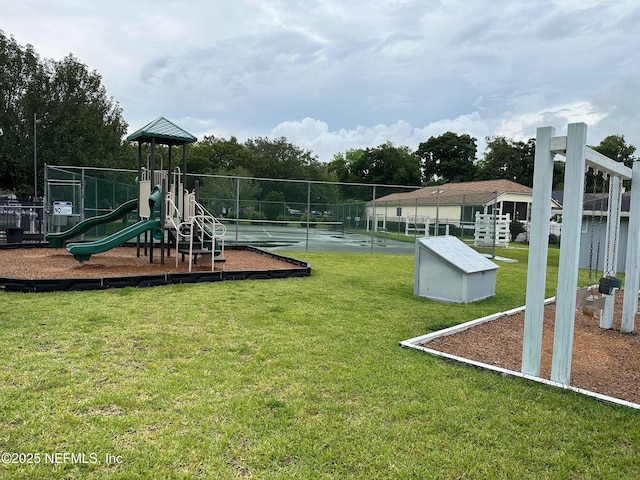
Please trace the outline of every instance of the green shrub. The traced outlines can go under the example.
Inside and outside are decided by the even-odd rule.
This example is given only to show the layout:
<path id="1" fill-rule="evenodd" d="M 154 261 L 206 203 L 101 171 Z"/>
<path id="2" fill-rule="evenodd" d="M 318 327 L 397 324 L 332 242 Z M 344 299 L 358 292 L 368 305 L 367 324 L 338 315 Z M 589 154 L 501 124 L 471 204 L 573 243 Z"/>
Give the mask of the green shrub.
<path id="1" fill-rule="evenodd" d="M 460 236 L 462 231 L 457 225 L 440 223 L 438 226 L 438 230 L 437 235 L 445 235 L 447 230 L 447 224 L 449 228 L 449 235 L 456 236 Z M 432 236 L 436 235 L 435 228 L 435 224 L 429 224 L 429 232 Z"/>
<path id="2" fill-rule="evenodd" d="M 285 210 L 286 203 L 285 202 L 285 197 L 283 193 L 276 191 L 271 191 L 266 195 L 265 200 L 262 206 L 262 210 L 265 214 L 267 219 L 272 220 L 276 220 L 279 214 L 282 214 Z"/>
<path id="3" fill-rule="evenodd" d="M 303 214 L 301 218 L 299 219 L 303 222 L 300 225 L 301 227 L 306 228 L 307 223 L 307 217 L 308 219 L 310 228 L 316 228 L 317 224 L 314 222 L 318 222 L 318 218 L 314 216 L 309 216 L 308 218 L 307 214 Z"/>
<path id="4" fill-rule="evenodd" d="M 453 224 L 449 224 L 449 234 L 453 236 L 459 237 L 462 233 L 462 229 L 456 225 Z"/>
<path id="5" fill-rule="evenodd" d="M 510 228 L 511 239 L 515 240 L 517 236 L 521 233 L 525 232 L 525 227 L 523 223 L 517 220 L 512 220 L 510 223 L 509 230 Z"/>
<path id="6" fill-rule="evenodd" d="M 250 221 L 251 220 L 266 220 L 267 218 L 264 213 L 260 212 L 252 212 L 249 216 Z M 255 222 L 253 221 L 250 223 L 256 225 L 261 223 L 259 222 Z"/>

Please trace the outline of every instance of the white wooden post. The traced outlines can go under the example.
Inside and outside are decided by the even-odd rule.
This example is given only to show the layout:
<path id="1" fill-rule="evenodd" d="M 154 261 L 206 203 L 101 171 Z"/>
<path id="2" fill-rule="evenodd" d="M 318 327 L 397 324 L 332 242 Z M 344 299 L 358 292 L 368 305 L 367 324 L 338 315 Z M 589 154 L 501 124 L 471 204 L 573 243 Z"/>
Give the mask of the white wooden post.
<path id="1" fill-rule="evenodd" d="M 608 205 L 608 216 L 605 247 L 605 260 L 604 275 L 608 275 L 615 276 L 617 269 L 618 250 L 620 225 L 621 198 L 622 181 L 620 177 L 616 176 L 611 176 L 609 190 L 610 205 Z M 615 299 L 615 295 L 605 295 L 605 301 L 602 314 L 600 320 L 600 327 L 604 329 L 611 329 L 613 325 L 613 319 Z"/>
<path id="2" fill-rule="evenodd" d="M 565 187 L 564 198 L 572 200 L 563 203 L 563 232 L 560 253 L 553 350 L 551 380 L 564 385 L 569 385 L 574 331 L 579 257 L 579 244 L 582 219 L 584 182 L 586 161 L 586 139 L 587 129 L 584 123 L 568 124 L 566 152 L 565 177 Z"/>
<path id="3" fill-rule="evenodd" d="M 527 281 L 525 318 L 522 361 L 522 372 L 539 378 L 541 358 L 544 310 L 548 249 L 549 219 L 551 208 L 551 201 L 553 173 L 553 163 L 554 155 L 551 151 L 551 140 L 556 130 L 552 127 L 537 128 L 533 186 L 534 193 L 531 213 L 530 242 Z"/>
<path id="4" fill-rule="evenodd" d="M 634 331 L 635 318 L 638 308 L 638 286 L 640 279 L 640 244 L 637 240 L 640 232 L 640 162 L 636 161 L 633 165 L 632 173 L 632 177 L 629 226 L 627 237 L 627 248 L 625 268 L 625 281 L 624 285 L 625 291 L 623 302 L 623 310 L 621 328 L 621 332 L 626 333 L 630 333 Z"/>

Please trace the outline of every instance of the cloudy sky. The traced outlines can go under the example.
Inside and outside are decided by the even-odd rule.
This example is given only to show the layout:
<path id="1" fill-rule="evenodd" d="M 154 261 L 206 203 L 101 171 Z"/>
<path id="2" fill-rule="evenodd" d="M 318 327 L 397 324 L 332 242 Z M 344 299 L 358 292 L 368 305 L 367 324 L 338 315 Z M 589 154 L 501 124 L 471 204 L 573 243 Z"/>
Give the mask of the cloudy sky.
<path id="1" fill-rule="evenodd" d="M 589 144 L 598 144 L 606 135 L 621 134 L 640 150 L 640 4 L 635 0 L 183 0 L 111 0 L 107 2 L 80 0 L 23 0 L 0 3 L 0 28 L 21 45 L 32 44 L 41 57 L 62 60 L 69 52 L 101 75 L 108 94 L 120 104 L 131 132 L 162 115 L 197 136 L 237 137 L 240 142 L 256 136 L 287 137 L 289 141 L 316 154 L 321 161 L 330 161 L 335 153 L 354 148 L 374 147 L 388 141 L 414 149 L 421 142 L 448 131 L 476 136 L 481 155 L 487 136 L 503 135 L 520 141 L 535 136 L 535 127 L 552 125 L 564 134 L 568 122 L 587 122 Z"/>

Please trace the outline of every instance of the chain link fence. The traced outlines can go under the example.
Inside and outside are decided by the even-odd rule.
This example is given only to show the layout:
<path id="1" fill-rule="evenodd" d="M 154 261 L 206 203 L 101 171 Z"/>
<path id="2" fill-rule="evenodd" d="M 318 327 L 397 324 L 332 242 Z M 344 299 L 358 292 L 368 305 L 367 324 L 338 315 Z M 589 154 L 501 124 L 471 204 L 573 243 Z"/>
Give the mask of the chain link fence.
<path id="1" fill-rule="evenodd" d="M 315 251 L 357 251 L 414 253 L 415 238 L 447 234 L 456 236 L 471 243 L 474 238 L 476 212 L 493 212 L 496 192 L 471 192 L 457 196 L 454 205 L 443 197 L 414 195 L 421 187 L 241 177 L 232 176 L 187 174 L 187 190 L 196 191 L 200 202 L 210 213 L 227 225 L 226 241 L 231 244 L 247 244 L 272 249 Z M 137 197 L 137 170 L 115 170 L 86 167 L 46 166 L 44 197 L 40 212 L 28 230 L 43 233 L 63 231 L 85 219 L 106 213 Z M 133 212 L 115 222 L 99 225 L 84 234 L 85 239 L 105 236 L 136 221 L 138 216 Z"/>

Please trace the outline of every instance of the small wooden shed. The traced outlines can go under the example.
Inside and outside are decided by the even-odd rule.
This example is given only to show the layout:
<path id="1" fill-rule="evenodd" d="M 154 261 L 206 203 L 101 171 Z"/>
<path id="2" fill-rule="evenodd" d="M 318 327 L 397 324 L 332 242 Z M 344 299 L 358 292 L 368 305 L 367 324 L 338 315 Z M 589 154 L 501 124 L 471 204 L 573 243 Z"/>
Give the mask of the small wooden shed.
<path id="1" fill-rule="evenodd" d="M 464 243 L 454 236 L 437 236 L 439 237 L 420 238 L 416 240 L 414 283 L 414 294 L 420 296 L 448 303 L 469 303 L 495 295 L 497 265 Z"/>

